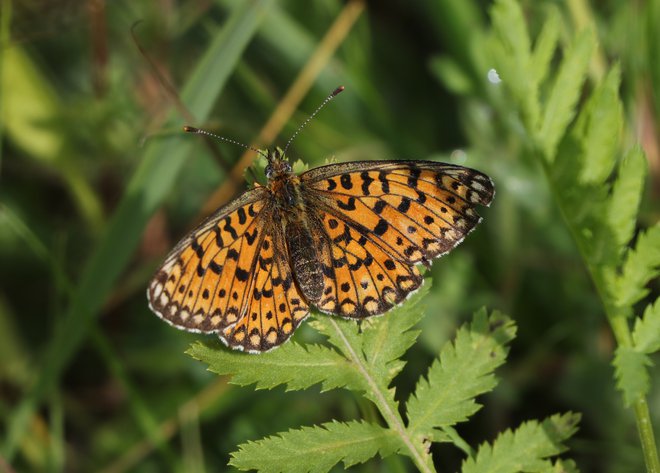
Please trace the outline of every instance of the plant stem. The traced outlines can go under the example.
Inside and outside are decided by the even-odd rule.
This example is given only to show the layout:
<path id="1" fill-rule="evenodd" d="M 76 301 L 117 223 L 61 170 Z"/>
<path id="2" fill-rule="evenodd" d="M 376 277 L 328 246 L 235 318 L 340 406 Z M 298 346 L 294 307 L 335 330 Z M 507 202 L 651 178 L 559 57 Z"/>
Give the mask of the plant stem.
<path id="1" fill-rule="evenodd" d="M 612 304 L 603 279 L 601 270 L 589 261 L 583 241 L 567 215 L 560 199 L 559 194 L 548 165 L 543 156 L 537 156 L 543 164 L 546 176 L 562 216 L 575 242 L 603 305 L 605 312 L 618 346 L 627 347 L 633 346 L 632 336 L 630 331 L 630 327 L 625 316 Z M 658 456 L 653 429 L 647 402 L 643 395 L 633 403 L 633 409 L 643 452 L 647 473 L 660 473 L 660 462 Z"/>
<path id="2" fill-rule="evenodd" d="M 426 473 L 436 473 L 428 454 L 423 450 L 423 446 L 415 444 L 410 436 L 398 411 L 393 408 L 387 401 L 386 387 L 384 390 L 369 371 L 364 359 L 357 353 L 356 349 L 352 346 L 335 320 L 330 317 L 329 322 L 334 328 L 343 342 L 346 348 L 346 354 L 356 366 L 367 383 L 374 396 L 373 400 L 389 427 L 396 432 L 406 447 L 411 458 L 419 470 Z"/>

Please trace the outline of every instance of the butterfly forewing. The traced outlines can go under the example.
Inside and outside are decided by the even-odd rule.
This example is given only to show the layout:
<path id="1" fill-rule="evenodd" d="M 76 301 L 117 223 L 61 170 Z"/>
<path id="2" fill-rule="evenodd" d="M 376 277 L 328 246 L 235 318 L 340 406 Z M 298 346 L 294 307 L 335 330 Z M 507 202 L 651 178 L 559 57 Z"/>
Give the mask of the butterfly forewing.
<path id="1" fill-rule="evenodd" d="M 328 244 L 323 263 L 324 272 L 323 295 L 317 305 L 321 311 L 349 318 L 360 318 L 383 313 L 404 299 L 407 294 L 420 286 L 422 282 L 421 276 L 416 268 L 393 257 L 364 227 L 355 224 L 334 211 L 317 209 L 314 213 L 319 216 L 322 223 L 322 230 L 328 237 Z"/>
<path id="2" fill-rule="evenodd" d="M 355 228 L 376 242 L 393 258 L 410 263 L 424 262 L 443 254 L 455 247 L 476 225 L 480 219 L 474 208 L 478 205 L 489 205 L 494 195 L 494 188 L 491 180 L 484 174 L 468 168 L 442 163 L 418 161 L 377 161 L 373 162 L 356 162 L 320 167 L 303 174 L 301 179 L 314 205 L 325 207 L 348 222 Z"/>

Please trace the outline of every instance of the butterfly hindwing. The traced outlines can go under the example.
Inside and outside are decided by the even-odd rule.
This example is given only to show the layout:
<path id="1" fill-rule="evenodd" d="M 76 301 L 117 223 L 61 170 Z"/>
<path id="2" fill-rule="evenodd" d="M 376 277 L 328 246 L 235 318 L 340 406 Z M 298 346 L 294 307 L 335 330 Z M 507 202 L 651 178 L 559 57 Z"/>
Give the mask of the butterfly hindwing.
<path id="1" fill-rule="evenodd" d="M 361 227 L 357 227 L 329 209 L 324 210 L 320 207 L 314 209 L 315 219 L 326 237 L 318 243 L 317 248 L 323 271 L 323 292 L 321 298 L 316 304 L 319 310 L 349 318 L 360 318 L 383 313 L 403 300 L 407 294 L 418 288 L 423 282 L 421 275 L 414 266 L 391 257 L 387 250 Z"/>
<path id="2" fill-rule="evenodd" d="M 151 283 L 148 294 L 151 307 L 159 316 L 175 326 L 191 331 L 216 332 L 222 341 L 232 348 L 256 353 L 268 350 L 286 341 L 309 312 L 309 308 L 294 283 L 280 227 L 274 223 L 271 196 L 264 188 L 260 187 L 247 192 L 241 197 L 218 211 L 182 240 L 166 259 Z"/>
<path id="3" fill-rule="evenodd" d="M 284 245 L 284 239 L 276 225 L 271 225 L 265 229 L 265 235 L 262 241 L 253 272 L 252 284 L 248 290 L 245 315 L 234 325 L 224 329 L 221 337 L 230 347 L 251 352 L 263 352 L 281 344 L 289 338 L 298 326 L 309 314 L 309 307 L 295 283 Z"/>

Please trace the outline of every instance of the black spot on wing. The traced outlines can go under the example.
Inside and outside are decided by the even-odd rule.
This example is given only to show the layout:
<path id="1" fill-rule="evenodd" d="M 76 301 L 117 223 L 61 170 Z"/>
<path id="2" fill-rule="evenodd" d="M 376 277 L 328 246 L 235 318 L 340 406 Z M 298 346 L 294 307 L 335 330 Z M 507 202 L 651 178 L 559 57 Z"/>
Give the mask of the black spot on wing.
<path id="1" fill-rule="evenodd" d="M 247 219 L 246 214 L 246 213 L 243 207 L 240 207 L 237 212 L 239 220 L 239 224 L 244 225 Z"/>
<path id="2" fill-rule="evenodd" d="M 387 205 L 387 202 L 383 200 L 378 200 L 375 205 L 374 204 L 373 210 L 377 215 L 381 214 L 384 209 Z"/>
<path id="3" fill-rule="evenodd" d="M 350 174 L 342 174 L 340 178 L 340 182 L 342 186 L 344 189 L 348 190 L 352 189 L 353 186 L 352 181 Z"/>
<path id="4" fill-rule="evenodd" d="M 228 216 L 224 219 L 225 224 L 223 228 L 226 232 L 230 233 L 230 234 L 234 240 L 238 238 L 238 235 L 236 231 L 231 224 L 231 218 L 232 217 Z"/>
<path id="5" fill-rule="evenodd" d="M 220 274 L 222 271 L 222 265 L 220 265 L 214 261 L 211 261 L 209 265 L 209 270 L 210 268 L 212 272 L 216 274 Z"/>
<path id="6" fill-rule="evenodd" d="M 410 198 L 404 197 L 403 197 L 400 203 L 397 208 L 400 212 L 405 213 L 409 210 L 411 202 Z"/>
<path id="7" fill-rule="evenodd" d="M 387 179 L 387 173 L 383 171 L 380 171 L 378 175 L 379 182 L 380 180 L 382 193 L 387 194 L 389 194 L 390 191 L 389 182 Z"/>
<path id="8" fill-rule="evenodd" d="M 248 280 L 249 276 L 249 272 L 239 267 L 237 267 L 235 271 L 235 275 L 238 281 L 244 282 Z"/>
<path id="9" fill-rule="evenodd" d="M 248 232 L 245 232 L 246 241 L 250 247 L 254 242 L 258 234 L 258 232 L 256 228 L 255 228 L 252 233 Z"/>
<path id="10" fill-rule="evenodd" d="M 387 230 L 389 226 L 389 225 L 386 220 L 382 219 L 380 219 L 378 223 L 374 229 L 374 233 L 379 236 L 383 235 Z"/>
<path id="11" fill-rule="evenodd" d="M 345 204 L 342 200 L 337 200 L 337 203 L 338 207 L 344 210 L 348 210 L 351 211 L 356 209 L 355 202 L 355 198 L 351 196 Z"/>
<path id="12" fill-rule="evenodd" d="M 362 180 L 362 184 L 361 188 L 364 195 L 368 196 L 370 194 L 369 189 L 370 184 L 374 181 L 374 179 L 370 177 L 368 172 L 367 171 L 363 171 L 360 175 L 360 176 Z"/>
<path id="13" fill-rule="evenodd" d="M 417 188 L 418 184 L 418 180 L 421 173 L 421 169 L 417 167 L 413 166 L 409 168 L 408 184 L 409 186 L 415 189 Z"/>
<path id="14" fill-rule="evenodd" d="M 217 225 L 214 229 L 214 230 L 216 237 L 216 242 L 218 247 L 220 248 L 224 247 L 224 243 L 222 238 L 220 229 Z"/>

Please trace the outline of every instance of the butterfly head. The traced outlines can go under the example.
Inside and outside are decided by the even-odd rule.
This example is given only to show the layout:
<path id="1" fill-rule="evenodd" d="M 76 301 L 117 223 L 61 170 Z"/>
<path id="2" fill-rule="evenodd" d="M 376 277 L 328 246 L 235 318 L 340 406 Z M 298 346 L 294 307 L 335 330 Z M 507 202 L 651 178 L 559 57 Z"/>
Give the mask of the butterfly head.
<path id="1" fill-rule="evenodd" d="M 269 151 L 267 159 L 268 163 L 265 169 L 266 176 L 269 180 L 276 179 L 283 176 L 289 176 L 292 172 L 292 168 L 285 155 L 282 149 L 278 147 Z"/>

